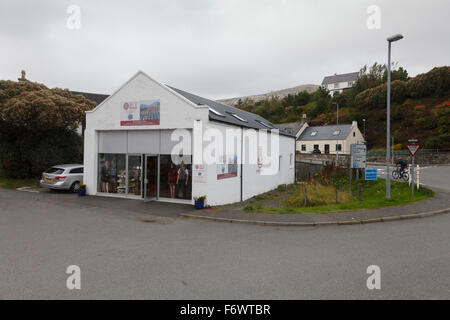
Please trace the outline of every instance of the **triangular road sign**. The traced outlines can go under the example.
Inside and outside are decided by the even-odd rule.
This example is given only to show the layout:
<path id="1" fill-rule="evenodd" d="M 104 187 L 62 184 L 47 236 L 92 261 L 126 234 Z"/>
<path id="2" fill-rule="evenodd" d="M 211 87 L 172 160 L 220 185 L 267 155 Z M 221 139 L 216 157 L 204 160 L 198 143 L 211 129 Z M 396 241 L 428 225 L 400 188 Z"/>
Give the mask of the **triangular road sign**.
<path id="1" fill-rule="evenodd" d="M 420 148 L 420 145 L 414 144 L 410 144 L 406 145 L 406 146 L 409 151 L 411 155 L 411 156 L 415 156 L 415 155 Z"/>

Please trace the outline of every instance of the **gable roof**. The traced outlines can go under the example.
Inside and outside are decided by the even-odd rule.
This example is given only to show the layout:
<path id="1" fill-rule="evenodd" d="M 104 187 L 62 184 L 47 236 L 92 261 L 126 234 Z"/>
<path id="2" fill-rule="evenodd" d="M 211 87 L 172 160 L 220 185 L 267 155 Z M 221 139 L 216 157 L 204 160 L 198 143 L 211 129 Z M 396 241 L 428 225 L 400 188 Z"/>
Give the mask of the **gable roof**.
<path id="1" fill-rule="evenodd" d="M 358 79 L 359 73 L 360 72 L 351 72 L 353 73 L 337 74 L 333 75 L 324 77 L 323 82 L 322 80 L 322 85 L 326 85 L 335 83 L 340 82 L 356 81 Z"/>
<path id="2" fill-rule="evenodd" d="M 267 120 L 260 116 L 249 112 L 198 96 L 188 92 L 166 85 L 160 83 L 152 78 L 142 71 L 139 71 L 111 95 L 91 94 L 92 95 L 97 95 L 100 97 L 95 97 L 101 102 L 92 110 L 86 111 L 86 113 L 90 113 L 94 112 L 109 99 L 139 75 L 143 75 L 149 79 L 155 82 L 165 89 L 171 92 L 191 105 L 195 107 L 209 107 L 209 119 L 215 121 L 227 123 L 243 127 L 268 130 L 273 129 L 280 129 Z M 291 137 L 295 137 L 296 136 L 283 131 L 279 131 L 279 134 Z M 72 93 L 84 95 L 88 93 L 78 92 L 74 92 Z M 240 119 L 238 118 L 246 120 L 244 121 L 238 120 Z"/>
<path id="3" fill-rule="evenodd" d="M 298 132 L 302 127 L 305 122 L 303 119 L 302 121 L 285 123 L 280 124 L 276 124 L 276 125 L 280 130 L 293 135 L 296 135 Z"/>
<path id="4" fill-rule="evenodd" d="M 212 100 L 207 99 L 179 89 L 169 86 L 167 86 L 193 103 L 199 105 L 206 105 L 222 115 L 217 114 L 210 109 L 209 114 L 209 119 L 212 120 L 249 128 L 270 130 L 271 129 L 280 129 L 278 127 L 262 117 L 256 114 L 248 112 L 238 108 L 229 106 Z M 288 136 L 295 136 L 295 133 L 293 134 L 280 130 L 278 134 Z M 234 114 L 240 118 L 245 119 L 246 122 L 239 120 L 231 114 Z"/>
<path id="5" fill-rule="evenodd" d="M 87 99 L 93 101 L 98 105 L 102 102 L 107 98 L 110 96 L 105 94 L 90 93 L 74 91 L 69 91 L 74 95 L 81 95 L 85 97 Z"/>
<path id="6" fill-rule="evenodd" d="M 351 132 L 353 127 L 350 123 L 345 125 L 341 125 L 319 126 L 307 127 L 300 136 L 298 140 L 304 141 L 325 140 L 345 140 Z M 339 134 L 336 135 L 332 134 L 336 131 L 339 131 Z M 310 134 L 314 132 L 318 132 L 314 135 Z"/>

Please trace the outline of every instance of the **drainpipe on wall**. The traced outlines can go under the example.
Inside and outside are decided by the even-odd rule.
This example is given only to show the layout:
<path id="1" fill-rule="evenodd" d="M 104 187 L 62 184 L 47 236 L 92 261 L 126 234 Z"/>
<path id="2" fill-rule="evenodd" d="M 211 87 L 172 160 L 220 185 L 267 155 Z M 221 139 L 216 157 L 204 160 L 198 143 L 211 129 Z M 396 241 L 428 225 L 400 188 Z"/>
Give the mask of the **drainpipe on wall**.
<path id="1" fill-rule="evenodd" d="M 240 178 L 240 200 L 242 203 L 243 199 L 243 143 L 244 145 L 243 136 L 243 132 L 244 128 L 242 126 L 241 128 L 241 156 L 240 163 L 241 161 Z"/>

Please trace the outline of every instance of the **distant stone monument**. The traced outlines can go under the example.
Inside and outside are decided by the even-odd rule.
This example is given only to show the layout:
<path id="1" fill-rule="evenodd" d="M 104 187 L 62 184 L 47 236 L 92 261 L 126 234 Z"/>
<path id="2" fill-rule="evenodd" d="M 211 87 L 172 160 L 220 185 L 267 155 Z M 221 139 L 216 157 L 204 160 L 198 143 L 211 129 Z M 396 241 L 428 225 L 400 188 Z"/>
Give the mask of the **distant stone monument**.
<path id="1" fill-rule="evenodd" d="M 18 78 L 18 81 L 28 81 L 25 77 L 26 73 L 23 69 L 21 72 L 21 78 Z"/>

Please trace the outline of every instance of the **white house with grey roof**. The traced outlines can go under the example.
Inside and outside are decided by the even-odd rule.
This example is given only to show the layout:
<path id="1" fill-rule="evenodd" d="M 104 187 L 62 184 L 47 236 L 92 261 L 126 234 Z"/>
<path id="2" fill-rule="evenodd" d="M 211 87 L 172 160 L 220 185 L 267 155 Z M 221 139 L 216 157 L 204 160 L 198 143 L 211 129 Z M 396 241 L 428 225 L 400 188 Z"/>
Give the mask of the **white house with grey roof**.
<path id="1" fill-rule="evenodd" d="M 351 88 L 354 84 L 358 78 L 359 74 L 359 72 L 351 72 L 353 73 L 337 74 L 336 74 L 329 76 L 324 77 L 324 78 L 321 85 L 322 87 L 328 89 L 331 95 L 332 96 L 333 96 L 335 92 L 343 93 L 341 91 Z"/>
<path id="2" fill-rule="evenodd" d="M 86 128 L 84 134 L 84 182 L 90 195 L 186 203 L 193 203 L 196 197 L 206 195 L 208 205 L 219 205 L 242 201 L 261 193 L 271 190 L 280 185 L 293 183 L 295 179 L 295 136 L 285 132 L 271 131 L 278 128 L 260 116 L 201 97 L 163 84 L 139 71 L 115 92 L 104 100 L 94 109 L 86 112 Z M 195 161 L 198 150 L 210 155 L 215 162 Z M 217 138 L 225 136 L 228 132 L 232 133 L 232 149 L 224 141 Z M 213 141 L 216 147 L 211 153 L 207 152 Z"/>
<path id="3" fill-rule="evenodd" d="M 298 136 L 296 144 L 296 151 L 302 153 L 313 153 L 314 150 L 320 150 L 320 154 L 350 154 L 350 144 L 360 144 L 364 143 L 364 138 L 357 125 L 357 121 L 352 121 L 352 124 L 321 126 L 309 126 L 306 122 L 298 133 Z"/>

